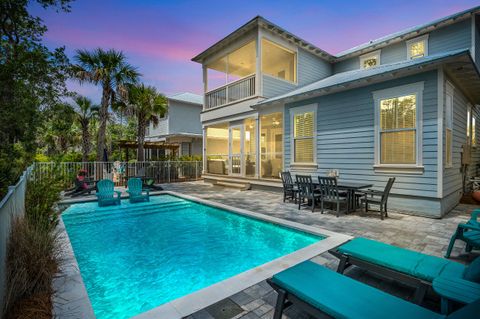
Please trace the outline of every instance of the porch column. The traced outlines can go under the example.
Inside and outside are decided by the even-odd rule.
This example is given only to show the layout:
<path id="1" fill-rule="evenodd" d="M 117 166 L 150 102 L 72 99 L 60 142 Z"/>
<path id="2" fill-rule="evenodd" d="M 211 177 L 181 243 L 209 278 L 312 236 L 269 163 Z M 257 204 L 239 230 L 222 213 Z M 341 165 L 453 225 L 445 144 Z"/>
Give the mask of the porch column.
<path id="1" fill-rule="evenodd" d="M 202 159 L 203 163 L 202 170 L 202 175 L 206 173 L 207 171 L 207 164 L 206 147 L 207 129 L 204 125 L 202 128 Z"/>
<path id="2" fill-rule="evenodd" d="M 255 174 L 255 178 L 258 179 L 260 178 L 260 157 L 261 159 L 260 153 L 261 149 L 260 144 L 261 139 L 260 136 L 260 124 L 259 117 L 257 114 L 256 120 L 255 118 L 256 122 L 255 130 L 256 130 L 255 136 L 256 142 L 255 140 L 256 146 L 256 161 Z"/>

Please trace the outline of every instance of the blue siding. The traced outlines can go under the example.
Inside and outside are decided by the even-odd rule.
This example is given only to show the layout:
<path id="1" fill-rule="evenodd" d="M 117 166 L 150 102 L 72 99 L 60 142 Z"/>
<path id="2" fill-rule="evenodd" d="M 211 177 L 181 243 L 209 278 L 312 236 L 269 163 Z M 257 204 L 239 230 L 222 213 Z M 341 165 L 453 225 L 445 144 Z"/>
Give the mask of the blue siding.
<path id="1" fill-rule="evenodd" d="M 200 113 L 202 110 L 202 106 L 193 104 L 185 103 L 178 101 L 169 101 L 168 111 L 169 119 L 169 134 L 182 133 L 187 133 L 202 134 L 202 127 L 200 119 Z"/>
<path id="2" fill-rule="evenodd" d="M 393 194 L 437 198 L 437 72 L 428 72 L 417 75 L 390 81 L 361 88 L 302 101 L 286 105 L 285 116 L 285 143 L 284 147 L 285 161 L 285 168 L 290 169 L 291 152 L 290 123 L 290 117 L 289 108 L 318 102 L 317 123 L 317 162 L 320 168 L 310 173 L 324 175 L 328 169 L 339 169 L 341 179 L 353 181 L 370 182 L 377 188 L 383 188 L 390 174 L 375 173 L 373 168 L 374 162 L 374 104 L 372 91 L 388 88 L 420 81 L 424 81 L 423 106 L 423 151 L 424 173 L 420 175 L 399 174 L 393 190 Z"/>
<path id="3" fill-rule="evenodd" d="M 430 32 L 429 37 L 429 55 L 461 49 L 469 49 L 471 46 L 471 20 L 468 19 L 452 25 Z M 406 60 L 407 56 L 406 42 L 404 40 L 403 42 L 395 43 L 381 49 L 381 64 L 388 64 Z M 360 68 L 359 57 L 355 56 L 346 60 L 335 63 L 333 67 L 334 73 L 343 72 L 358 69 Z"/>
<path id="4" fill-rule="evenodd" d="M 467 19 L 458 23 L 436 30 L 430 33 L 429 38 L 429 54 L 434 54 L 449 51 L 461 49 L 471 49 L 471 20 Z"/>
<path id="5" fill-rule="evenodd" d="M 276 96 L 285 93 L 294 89 L 297 88 L 297 85 L 293 83 L 286 81 L 274 78 L 274 77 L 266 75 L 262 75 L 263 83 L 263 92 L 262 96 L 268 98 Z"/>
<path id="6" fill-rule="evenodd" d="M 312 54 L 302 49 L 299 49 L 298 54 L 298 82 L 299 86 L 302 86 L 324 78 L 332 74 L 332 67 L 330 63 L 324 60 L 320 59 Z"/>

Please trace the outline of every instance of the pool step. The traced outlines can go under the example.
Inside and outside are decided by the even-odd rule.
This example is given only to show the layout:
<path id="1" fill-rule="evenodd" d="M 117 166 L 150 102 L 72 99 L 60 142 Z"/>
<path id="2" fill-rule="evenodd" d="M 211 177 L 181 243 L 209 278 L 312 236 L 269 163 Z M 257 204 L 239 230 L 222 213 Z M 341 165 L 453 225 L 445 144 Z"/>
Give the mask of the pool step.
<path id="1" fill-rule="evenodd" d="M 213 184 L 216 185 L 225 187 L 238 189 L 243 191 L 245 190 L 249 190 L 251 187 L 250 183 L 240 182 L 231 182 L 221 181 L 217 181 Z"/>

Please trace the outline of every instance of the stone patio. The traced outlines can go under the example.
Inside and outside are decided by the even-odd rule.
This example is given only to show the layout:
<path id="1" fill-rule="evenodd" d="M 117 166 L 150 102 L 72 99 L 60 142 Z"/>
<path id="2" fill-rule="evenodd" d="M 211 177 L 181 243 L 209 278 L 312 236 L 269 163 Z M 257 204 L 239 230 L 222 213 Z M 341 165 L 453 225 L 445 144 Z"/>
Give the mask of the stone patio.
<path id="1" fill-rule="evenodd" d="M 307 209 L 298 210 L 294 203 L 282 203 L 282 194 L 273 192 L 251 190 L 243 191 L 219 187 L 198 181 L 161 185 L 167 190 L 174 191 L 236 207 L 301 223 L 357 237 L 362 236 L 441 257 L 444 253 L 457 224 L 468 219 L 470 211 L 478 206 L 460 204 L 450 213 L 442 219 L 432 219 L 410 215 L 393 210 L 389 210 L 389 218 L 382 221 L 377 213 L 369 213 L 357 212 L 347 215 L 342 215 L 338 218 L 332 213 L 326 212 L 322 214 L 318 211 L 313 213 Z M 266 282 L 261 282 L 249 288 L 198 312 L 188 317 L 188 319 L 240 319 L 268 319 L 273 317 L 273 309 L 277 295 Z M 409 300 L 413 297 L 413 290 L 409 287 L 377 277 L 372 274 L 356 268 L 352 268 L 346 272 L 349 276 L 400 297 Z M 479 254 L 463 254 L 464 245 L 458 242 L 452 253 L 453 259 L 465 263 L 469 262 Z M 335 270 L 339 261 L 326 252 L 312 260 Z M 285 318 L 309 318 L 309 316 L 292 306 L 286 312 Z M 430 294 L 425 301 L 424 306 L 433 310 L 439 311 L 439 300 Z"/>

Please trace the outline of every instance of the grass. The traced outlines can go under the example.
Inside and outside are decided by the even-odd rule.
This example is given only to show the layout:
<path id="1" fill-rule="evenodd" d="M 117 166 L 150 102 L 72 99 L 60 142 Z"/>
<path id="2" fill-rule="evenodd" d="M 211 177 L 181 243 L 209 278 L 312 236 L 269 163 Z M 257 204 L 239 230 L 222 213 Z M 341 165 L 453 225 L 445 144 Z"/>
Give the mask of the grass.
<path id="1" fill-rule="evenodd" d="M 52 318 L 52 309 L 51 298 L 53 293 L 52 286 L 52 281 L 58 270 L 59 262 L 59 247 L 57 241 L 56 227 L 58 222 L 58 215 L 54 207 L 55 203 L 59 200 L 59 192 L 64 186 L 59 179 L 50 178 L 40 181 L 29 181 L 27 185 L 25 215 L 13 221 L 11 232 L 7 249 L 7 282 L 6 301 L 3 315 L 6 319 L 29 318 L 35 319 Z"/>

